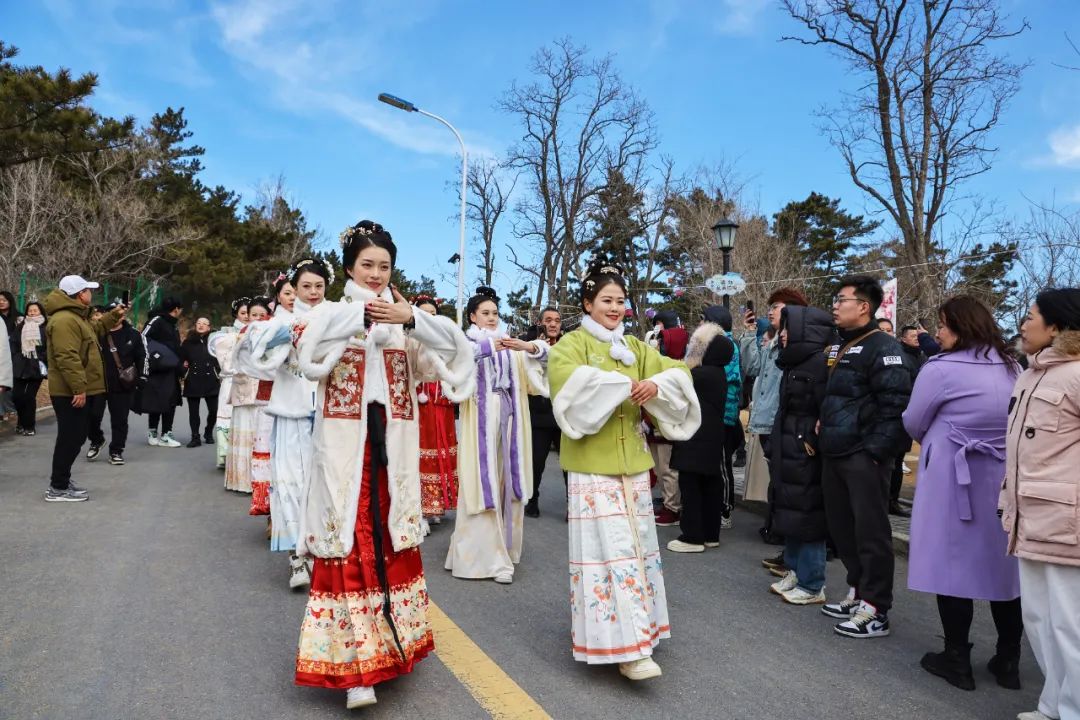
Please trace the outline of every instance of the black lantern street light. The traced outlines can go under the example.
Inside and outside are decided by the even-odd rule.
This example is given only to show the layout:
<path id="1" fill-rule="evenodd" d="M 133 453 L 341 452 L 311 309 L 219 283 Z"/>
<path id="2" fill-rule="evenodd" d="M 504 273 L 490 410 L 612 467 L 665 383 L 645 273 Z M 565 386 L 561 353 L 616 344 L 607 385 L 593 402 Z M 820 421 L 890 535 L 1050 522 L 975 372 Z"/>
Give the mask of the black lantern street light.
<path id="1" fill-rule="evenodd" d="M 731 271 L 730 255 L 735 245 L 736 234 L 739 224 L 728 218 L 724 218 L 719 220 L 712 226 L 718 247 L 722 252 L 722 264 L 723 273 L 726 274 Z M 723 297 L 723 303 L 726 309 L 730 307 L 730 296 L 725 294 Z"/>

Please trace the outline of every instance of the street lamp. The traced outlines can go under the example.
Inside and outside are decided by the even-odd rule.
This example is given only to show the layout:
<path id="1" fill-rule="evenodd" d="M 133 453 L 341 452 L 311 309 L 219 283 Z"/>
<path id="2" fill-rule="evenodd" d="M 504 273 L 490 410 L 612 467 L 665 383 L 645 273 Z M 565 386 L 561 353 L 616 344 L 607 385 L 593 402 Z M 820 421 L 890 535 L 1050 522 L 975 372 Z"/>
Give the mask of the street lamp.
<path id="1" fill-rule="evenodd" d="M 457 319 L 460 326 L 462 322 L 464 307 L 465 232 L 466 221 L 467 163 L 467 152 L 465 144 L 461 135 L 453 125 L 443 118 L 419 108 L 413 103 L 388 93 L 380 93 L 377 100 L 407 112 L 416 112 L 431 118 L 443 124 L 453 132 L 460 145 L 462 157 L 462 166 L 460 196 L 460 235 L 459 242 L 457 312 Z"/>
<path id="2" fill-rule="evenodd" d="M 728 218 L 724 218 L 719 220 L 712 226 L 718 247 L 722 252 L 722 260 L 723 264 L 722 268 L 724 275 L 731 271 L 730 256 L 735 244 L 736 234 L 739 224 Z M 723 303 L 726 309 L 730 307 L 730 296 L 725 294 L 723 297 Z"/>

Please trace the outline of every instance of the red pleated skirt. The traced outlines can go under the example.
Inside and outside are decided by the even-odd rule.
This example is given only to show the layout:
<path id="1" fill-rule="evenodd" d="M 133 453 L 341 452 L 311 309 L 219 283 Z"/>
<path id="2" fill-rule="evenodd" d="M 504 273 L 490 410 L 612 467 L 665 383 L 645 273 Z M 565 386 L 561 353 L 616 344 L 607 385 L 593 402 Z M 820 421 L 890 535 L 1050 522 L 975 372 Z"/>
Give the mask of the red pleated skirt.
<path id="1" fill-rule="evenodd" d="M 299 685 L 342 689 L 359 686 L 371 686 L 410 672 L 415 664 L 434 649 L 433 635 L 427 619 L 428 597 L 419 548 L 394 552 L 387 527 L 390 498 L 386 469 L 381 469 L 376 482 L 370 481 L 370 442 L 365 445 L 363 478 L 352 550 L 346 558 L 315 559 L 308 600 L 302 625 L 296 664 L 295 682 Z M 384 591 L 378 575 L 373 530 L 372 499 L 378 492 L 378 524 L 381 529 L 382 551 L 390 597 L 389 618 L 384 610 Z"/>

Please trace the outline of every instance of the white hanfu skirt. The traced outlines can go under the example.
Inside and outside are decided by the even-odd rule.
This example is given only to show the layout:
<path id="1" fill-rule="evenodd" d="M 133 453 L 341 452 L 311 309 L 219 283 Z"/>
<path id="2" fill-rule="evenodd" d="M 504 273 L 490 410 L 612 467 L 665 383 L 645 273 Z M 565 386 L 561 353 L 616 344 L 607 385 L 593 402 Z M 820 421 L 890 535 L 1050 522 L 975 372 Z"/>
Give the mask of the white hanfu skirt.
<path id="1" fill-rule="evenodd" d="M 654 517 L 648 472 L 622 477 L 570 472 L 568 478 L 569 561 L 572 615 L 572 642 L 574 659 L 591 664 L 625 663 L 651 656 L 660 639 L 671 637 L 661 560 Z"/>
<path id="2" fill-rule="evenodd" d="M 217 465 L 219 469 L 225 468 L 227 462 L 232 412 L 232 406 L 229 401 L 232 387 L 232 376 L 221 377 L 221 384 L 219 390 L 217 412 L 214 428 L 214 433 Z"/>
<path id="3" fill-rule="evenodd" d="M 494 392 L 489 400 L 489 412 L 502 414 L 501 432 L 495 450 L 504 461 L 499 464 L 498 478 L 494 480 L 492 489 L 496 508 L 470 515 L 466 507 L 466 493 L 459 490 L 454 529 L 444 569 L 451 570 L 454 577 L 468 579 L 488 579 L 514 572 L 514 565 L 520 562 L 523 540 L 524 514 L 524 502 L 513 497 L 509 460 L 508 436 L 512 431 L 503 395 Z M 479 471 L 477 462 L 463 462 L 462 450 L 459 445 L 459 480 Z"/>
<path id="4" fill-rule="evenodd" d="M 306 486 L 312 455 L 312 436 L 313 418 L 297 418 L 275 417 L 271 439 L 271 481 L 269 498 L 272 527 L 270 542 L 272 551 L 295 551 L 298 534 L 302 495 Z"/>
<path id="5" fill-rule="evenodd" d="M 254 405 L 233 407 L 229 435 L 229 452 L 227 459 L 224 485 L 226 489 L 246 493 L 252 493 L 251 462 L 259 407 Z"/>

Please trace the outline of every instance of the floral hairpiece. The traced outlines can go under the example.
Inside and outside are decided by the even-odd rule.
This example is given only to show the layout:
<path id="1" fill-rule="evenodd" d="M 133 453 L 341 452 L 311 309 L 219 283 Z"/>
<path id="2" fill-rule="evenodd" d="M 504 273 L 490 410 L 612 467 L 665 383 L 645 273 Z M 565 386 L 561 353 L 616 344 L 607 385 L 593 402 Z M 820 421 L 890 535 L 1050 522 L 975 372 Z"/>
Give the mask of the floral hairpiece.
<path id="1" fill-rule="evenodd" d="M 378 224 L 373 224 L 373 227 L 366 227 L 360 224 L 348 227 L 340 233 L 339 238 L 340 245 L 343 248 L 350 244 L 357 236 L 370 236 L 374 235 L 376 229 L 382 229 Z"/>
<path id="2" fill-rule="evenodd" d="M 290 269 L 289 274 L 290 278 L 298 276 L 301 269 L 305 266 L 319 264 L 325 269 L 328 275 L 327 281 L 327 285 L 332 285 L 335 277 L 333 269 L 329 264 L 312 258 L 308 258 L 295 263 Z"/>

